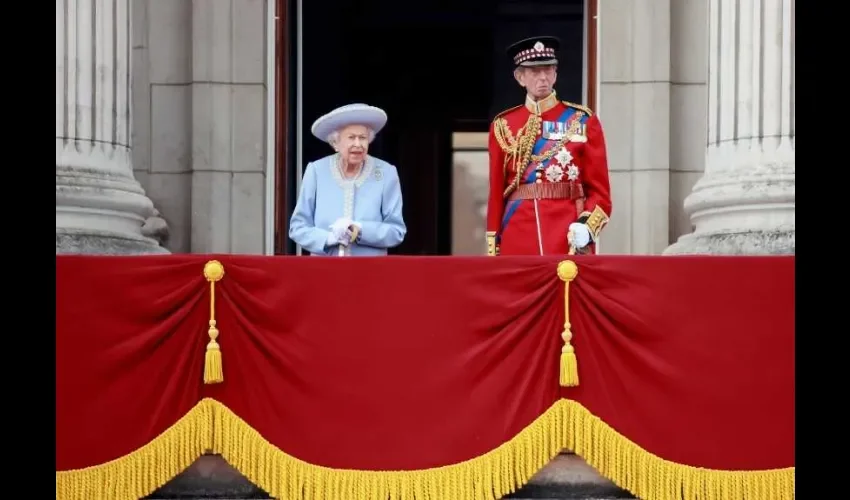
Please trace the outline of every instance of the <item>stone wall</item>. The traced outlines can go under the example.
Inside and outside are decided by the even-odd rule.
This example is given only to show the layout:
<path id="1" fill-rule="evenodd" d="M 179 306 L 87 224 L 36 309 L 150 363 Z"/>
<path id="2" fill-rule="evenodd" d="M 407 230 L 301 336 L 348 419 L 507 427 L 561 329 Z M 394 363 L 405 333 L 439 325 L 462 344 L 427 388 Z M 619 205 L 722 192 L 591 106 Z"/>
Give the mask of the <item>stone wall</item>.
<path id="1" fill-rule="evenodd" d="M 119 48 L 106 45 L 79 61 L 110 68 L 96 81 L 68 69 L 64 57 L 93 48 L 94 40 L 73 29 L 64 30 L 65 3 L 57 4 L 57 95 L 57 206 L 57 242 L 67 251 L 79 250 L 79 241 L 67 239 L 84 228 L 108 232 L 113 239 L 102 250 L 138 244 L 150 251 L 162 251 L 151 238 L 158 239 L 172 252 L 221 252 L 262 253 L 265 246 L 267 85 L 266 36 L 268 5 L 266 0 L 124 0 L 117 5 L 129 5 L 132 23 L 117 27 Z M 793 187 L 794 117 L 793 54 L 793 0 L 768 0 L 763 13 L 746 0 L 740 19 L 709 9 L 709 0 L 599 0 L 600 84 L 598 111 L 606 130 L 615 211 L 599 247 L 604 254 L 658 254 L 703 219 L 703 232 L 715 226 L 700 197 L 721 196 L 711 186 L 719 171 L 738 160 L 714 159 L 713 174 L 695 189 L 688 212 L 682 206 L 705 169 L 706 158 L 730 158 L 707 154 L 706 142 L 749 140 L 744 132 L 732 137 L 722 124 L 711 139 L 708 127 L 717 112 L 734 106 L 736 119 L 748 123 L 747 107 L 727 101 L 736 95 L 759 106 L 767 118 L 754 126 L 769 128 L 785 141 L 757 143 L 772 148 L 763 159 L 751 163 L 760 172 L 772 164 L 782 171 L 759 185 L 783 186 L 757 205 L 766 209 L 747 212 L 745 232 L 778 214 L 770 208 L 780 201 L 785 244 L 793 247 Z M 715 40 L 716 68 L 730 66 L 719 46 L 728 40 L 736 24 L 758 22 L 776 36 L 777 44 L 763 44 L 759 37 L 730 50 L 762 57 L 747 47 L 754 43 L 767 52 L 760 61 L 778 84 L 755 96 L 741 82 L 753 80 L 716 80 L 713 101 L 708 101 L 709 39 Z M 132 91 L 121 85 L 111 101 L 88 102 L 93 92 L 131 69 Z M 105 118 L 77 121 L 77 117 L 111 117 L 105 106 L 124 107 L 114 113 L 117 135 L 104 136 Z M 132 54 L 111 68 L 102 59 L 116 50 L 122 54 Z M 117 189 L 109 192 L 113 201 L 92 195 L 105 183 Z M 99 145 L 90 153 L 78 149 L 92 139 Z M 81 0 L 75 9 L 94 5 L 104 0 Z M 709 19 L 716 19 L 714 33 L 710 36 Z M 76 13 L 84 27 L 91 19 Z M 145 235 L 136 229 L 147 221 Z M 120 197 L 119 217 L 113 206 Z M 97 113 L 76 113 L 94 107 Z M 738 63 L 752 65 L 752 57 Z M 126 136 L 129 127 L 132 149 Z"/>
<path id="2" fill-rule="evenodd" d="M 659 254 L 680 235 L 690 232 L 691 226 L 682 207 L 682 200 L 702 173 L 704 164 L 706 112 L 705 105 L 706 72 L 705 68 L 707 0 L 599 0 L 600 91 L 598 109 L 606 134 L 613 201 L 613 217 L 603 234 L 600 249 L 603 254 Z"/>
<path id="3" fill-rule="evenodd" d="M 266 150 L 266 23 L 267 1 L 261 0 L 131 0 L 135 22 L 133 31 L 134 137 L 133 159 L 136 177 L 169 223 L 170 238 L 165 244 L 172 252 L 263 253 L 265 233 L 264 222 Z"/>
<path id="4" fill-rule="evenodd" d="M 168 221 L 170 238 L 165 244 L 173 252 L 262 252 L 264 244 L 266 87 L 265 83 L 265 33 L 267 4 L 260 0 L 131 0 L 136 21 L 133 34 L 134 132 L 133 158 L 136 177 Z M 693 228 L 681 204 L 703 171 L 705 144 L 705 110 L 707 21 L 707 0 L 599 0 L 601 85 L 599 112 L 607 134 L 615 212 L 601 245 L 602 253 L 656 254 Z"/>

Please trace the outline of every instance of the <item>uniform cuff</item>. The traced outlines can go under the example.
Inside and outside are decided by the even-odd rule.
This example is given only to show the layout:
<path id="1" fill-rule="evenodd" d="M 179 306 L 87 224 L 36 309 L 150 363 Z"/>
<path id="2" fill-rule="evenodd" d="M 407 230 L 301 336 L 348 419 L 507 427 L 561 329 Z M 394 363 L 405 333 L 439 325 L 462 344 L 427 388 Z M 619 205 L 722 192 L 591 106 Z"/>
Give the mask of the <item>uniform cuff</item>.
<path id="1" fill-rule="evenodd" d="M 487 251 L 487 256 L 495 256 L 499 255 L 499 247 L 497 242 L 496 233 L 495 231 L 486 231 Z"/>
<path id="2" fill-rule="evenodd" d="M 586 211 L 581 213 L 577 221 L 586 225 L 589 230 L 593 241 L 597 241 L 598 237 L 602 230 L 607 224 L 609 221 L 609 216 L 597 204 L 591 213 Z"/>

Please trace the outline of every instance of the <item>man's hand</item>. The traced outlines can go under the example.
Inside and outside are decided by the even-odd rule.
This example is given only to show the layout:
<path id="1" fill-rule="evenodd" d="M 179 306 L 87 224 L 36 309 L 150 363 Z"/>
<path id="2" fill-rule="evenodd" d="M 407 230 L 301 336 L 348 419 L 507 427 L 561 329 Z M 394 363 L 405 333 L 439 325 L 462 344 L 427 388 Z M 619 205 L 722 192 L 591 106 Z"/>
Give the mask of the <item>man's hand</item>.
<path id="1" fill-rule="evenodd" d="M 570 225 L 568 234 L 572 234 L 572 238 L 568 242 L 578 249 L 586 247 L 591 241 L 590 231 L 586 224 L 575 222 Z"/>

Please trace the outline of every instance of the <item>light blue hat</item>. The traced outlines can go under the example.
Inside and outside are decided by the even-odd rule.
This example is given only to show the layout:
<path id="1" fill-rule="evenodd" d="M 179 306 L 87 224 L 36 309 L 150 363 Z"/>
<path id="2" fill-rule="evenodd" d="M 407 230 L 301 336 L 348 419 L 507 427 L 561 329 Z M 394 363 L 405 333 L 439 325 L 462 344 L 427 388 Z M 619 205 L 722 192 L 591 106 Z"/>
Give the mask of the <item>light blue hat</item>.
<path id="1" fill-rule="evenodd" d="M 376 135 L 385 125 L 387 121 L 387 115 L 385 111 L 379 108 L 360 103 L 356 103 L 340 107 L 322 116 L 315 121 L 311 128 L 312 134 L 322 141 L 327 141 L 329 135 L 333 132 L 350 125 L 363 125 L 372 129 Z"/>

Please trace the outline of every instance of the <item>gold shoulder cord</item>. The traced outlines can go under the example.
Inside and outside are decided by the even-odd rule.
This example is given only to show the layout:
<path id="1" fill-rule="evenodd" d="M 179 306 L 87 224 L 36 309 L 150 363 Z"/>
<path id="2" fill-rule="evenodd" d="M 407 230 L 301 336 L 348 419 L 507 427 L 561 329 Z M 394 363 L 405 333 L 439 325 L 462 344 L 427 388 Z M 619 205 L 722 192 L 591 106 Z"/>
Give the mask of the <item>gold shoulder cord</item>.
<path id="1" fill-rule="evenodd" d="M 513 160 L 514 168 L 517 174 L 513 182 L 503 192 L 504 197 L 508 196 L 519 186 L 530 162 L 542 163 L 547 161 L 557 153 L 569 139 L 571 135 L 577 133 L 581 123 L 582 115 L 593 115 L 587 107 L 567 103 L 578 109 L 571 121 L 567 134 L 542 155 L 532 155 L 534 144 L 541 131 L 542 119 L 540 115 L 531 114 L 525 124 L 514 137 L 505 119 L 498 118 L 494 127 L 494 133 L 498 143 L 506 155 L 504 170 L 507 166 L 508 156 Z"/>
<path id="2" fill-rule="evenodd" d="M 524 173 L 528 166 L 532 158 L 532 152 L 535 141 L 540 132 L 542 121 L 540 116 L 532 113 L 525 124 L 519 131 L 510 151 L 505 151 L 513 157 L 514 169 L 517 173 L 514 181 L 504 191 L 503 196 L 506 197 L 517 188 L 521 181 Z"/>
<path id="3" fill-rule="evenodd" d="M 516 175 L 514 182 L 505 189 L 503 196 L 508 197 L 520 184 L 527 168 L 530 163 L 542 163 L 547 161 L 560 151 L 564 144 L 570 140 L 570 136 L 576 133 L 580 127 L 581 119 L 583 115 L 583 111 L 577 111 L 571 122 L 567 134 L 542 155 L 532 155 L 534 145 L 541 130 L 542 120 L 540 116 L 534 114 L 530 115 L 527 122 L 520 130 L 511 150 L 505 152 L 513 156 Z"/>
<path id="4" fill-rule="evenodd" d="M 497 118 L 494 124 L 494 135 L 498 144 L 504 153 L 505 153 L 503 163 L 503 174 L 505 176 L 509 157 L 510 157 L 514 154 L 516 141 L 505 119 L 503 118 Z"/>
<path id="5" fill-rule="evenodd" d="M 515 139 L 505 119 L 503 118 L 497 118 L 494 124 L 494 135 L 501 149 L 507 154 L 512 154 L 515 143 Z"/>

